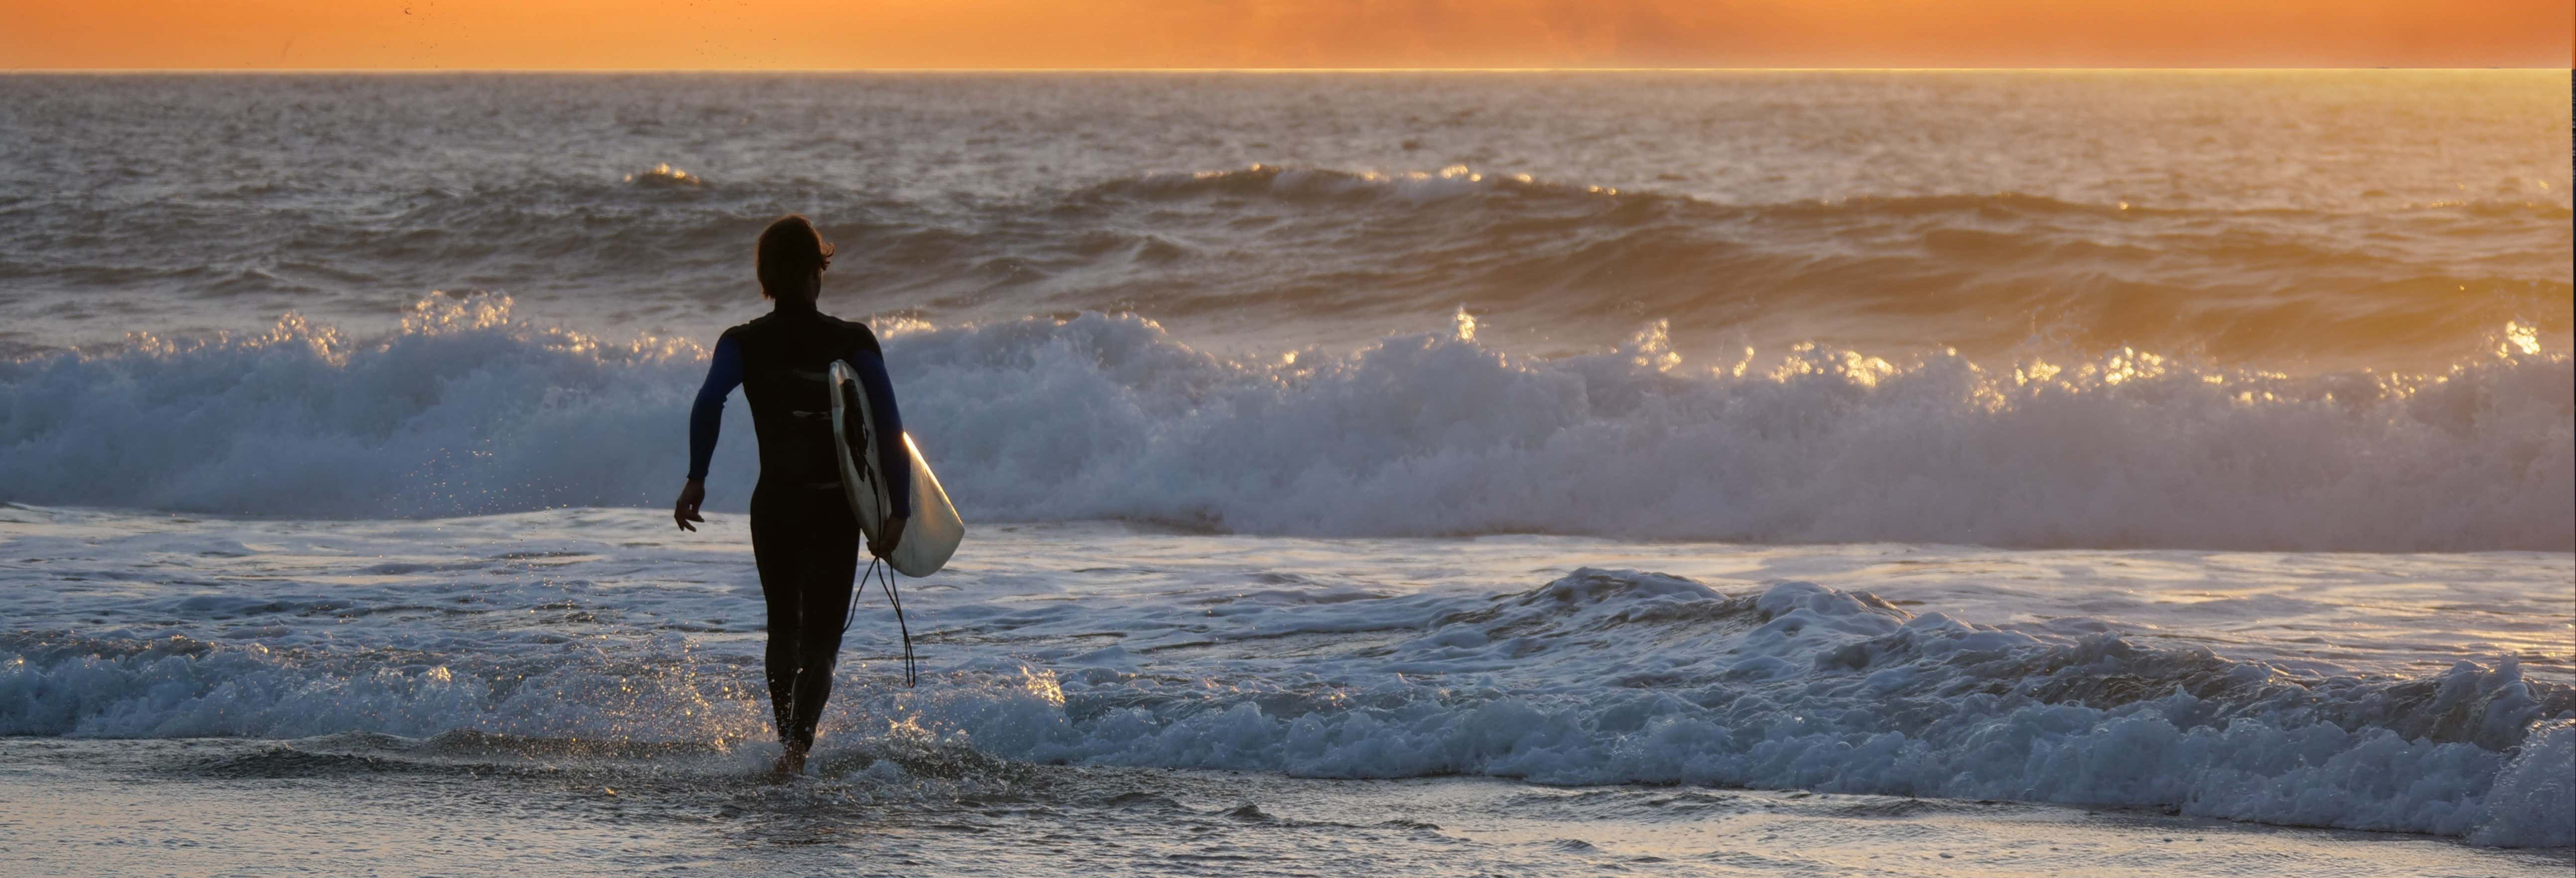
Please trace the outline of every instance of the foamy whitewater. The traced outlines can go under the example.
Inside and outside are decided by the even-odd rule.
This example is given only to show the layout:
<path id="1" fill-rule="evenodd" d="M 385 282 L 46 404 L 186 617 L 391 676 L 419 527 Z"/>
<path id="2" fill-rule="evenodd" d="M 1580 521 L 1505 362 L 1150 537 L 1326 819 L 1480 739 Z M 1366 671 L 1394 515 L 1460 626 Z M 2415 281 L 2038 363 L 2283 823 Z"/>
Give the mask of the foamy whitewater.
<path id="1" fill-rule="evenodd" d="M 0 77 L 0 212 L 0 871 L 32 875 L 257 870 L 292 851 L 331 871 L 480 873 L 537 862 L 575 871 L 1353 873 L 2500 874 L 2564 872 L 2576 845 L 2576 404 L 2567 79 L 2553 73 Z M 702 534 L 670 529 L 689 406 L 715 333 L 759 313 L 747 242 L 780 211 L 808 211 L 838 243 L 824 306 L 877 327 L 912 431 L 971 525 L 951 570 L 902 585 L 924 679 L 907 690 L 883 596 L 858 611 L 813 777 L 779 789 L 750 782 L 775 749 L 758 672 L 763 620 L 741 512 L 756 473 L 747 412 L 734 400 Z M 165 797 L 226 817 L 138 824 Z"/>

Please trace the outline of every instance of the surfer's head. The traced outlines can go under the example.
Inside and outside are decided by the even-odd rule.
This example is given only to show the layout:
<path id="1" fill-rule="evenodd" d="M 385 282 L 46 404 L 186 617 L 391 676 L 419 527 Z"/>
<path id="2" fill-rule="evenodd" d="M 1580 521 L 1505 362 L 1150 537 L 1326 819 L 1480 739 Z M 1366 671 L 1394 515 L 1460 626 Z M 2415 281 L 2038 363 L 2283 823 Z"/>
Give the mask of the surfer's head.
<path id="1" fill-rule="evenodd" d="M 756 272 L 765 298 L 811 301 L 819 292 L 821 272 L 827 268 L 835 248 L 823 240 L 807 218 L 791 213 L 771 223 L 758 238 L 756 249 Z"/>

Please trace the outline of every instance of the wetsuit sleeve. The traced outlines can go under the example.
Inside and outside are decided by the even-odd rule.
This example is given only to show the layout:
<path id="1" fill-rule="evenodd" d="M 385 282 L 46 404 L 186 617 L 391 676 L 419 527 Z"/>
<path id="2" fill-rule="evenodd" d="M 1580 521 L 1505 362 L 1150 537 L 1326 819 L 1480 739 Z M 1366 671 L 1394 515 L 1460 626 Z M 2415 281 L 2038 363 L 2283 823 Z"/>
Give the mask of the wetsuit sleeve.
<path id="1" fill-rule="evenodd" d="M 909 476 L 909 453 L 904 444 L 904 428 L 882 355 L 876 350 L 863 347 L 845 358 L 858 376 L 876 423 L 877 458 L 890 471 L 899 469 Z M 912 480 L 908 478 L 889 478 L 887 486 L 891 510 L 894 515 L 909 517 L 912 512 Z"/>
<path id="2" fill-rule="evenodd" d="M 743 381 L 743 366 L 738 342 L 730 335 L 719 340 L 714 350 L 707 376 L 695 399 L 689 419 L 690 463 L 687 478 L 696 480 L 705 479 L 718 438 L 725 403 L 729 393 Z"/>

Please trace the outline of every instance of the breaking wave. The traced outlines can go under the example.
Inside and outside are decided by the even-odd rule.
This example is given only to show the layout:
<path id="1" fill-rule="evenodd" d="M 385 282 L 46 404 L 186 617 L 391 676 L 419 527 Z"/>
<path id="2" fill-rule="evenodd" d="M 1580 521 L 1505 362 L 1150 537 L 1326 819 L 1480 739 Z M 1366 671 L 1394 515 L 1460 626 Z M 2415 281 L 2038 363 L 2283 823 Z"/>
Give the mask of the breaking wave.
<path id="1" fill-rule="evenodd" d="M 1376 627 L 1320 654 L 1316 674 L 1248 676 L 1224 661 L 1192 665 L 1215 678 L 1158 675 L 1115 646 L 1038 667 L 995 657 L 938 672 L 936 684 L 906 691 L 851 667 L 826 726 L 826 747 L 957 746 L 1021 761 L 1267 771 L 1339 779 L 1481 774 L 1553 784 L 1670 783 L 2158 808 L 2243 821 L 2446 834 L 2498 846 L 2566 846 L 2576 822 L 2576 781 L 2566 770 L 2576 739 L 2576 691 L 2524 678 L 2512 659 L 2416 679 L 2299 678 L 2201 651 L 2144 647 L 2108 634 L 2067 637 L 1999 629 L 1795 581 L 1728 596 L 1691 580 L 1643 572 L 1586 569 L 1517 595 L 1372 599 L 1355 613 Z M 406 650 L 283 649 L 166 638 L 151 641 L 22 633 L 6 637 L 16 658 L 0 665 L 0 734 L 105 737 L 326 735 L 347 732 L 729 746 L 768 736 L 748 672 L 663 643 L 620 652 L 608 644 L 443 656 Z M 1268 630 L 1216 635 L 1219 639 L 1279 636 Z"/>
<path id="2" fill-rule="evenodd" d="M 2576 416 L 2570 360 L 2508 326 L 2494 354 L 2428 377 L 2354 373 L 2307 377 L 2212 369 L 2125 349 L 2082 361 L 1984 365 L 1953 354 L 1900 363 L 1810 346 L 1711 365 L 1684 360 L 1652 328 L 1612 353 L 1533 361 L 1481 346 L 1466 314 L 1453 331 L 1392 337 L 1345 356 L 1307 350 L 1261 360 L 1231 360 L 1194 349 L 1143 318 L 1094 314 L 961 327 L 889 326 L 886 343 L 908 422 L 970 520 L 1116 519 L 1257 534 L 1424 535 L 1530 532 L 1766 542 L 1917 541 L 2026 546 L 2399 550 L 2568 549 L 2576 542 Z M 363 340 L 289 318 L 265 336 L 185 340 L 140 337 L 112 352 L 36 356 L 0 366 L 0 498 L 32 503 L 311 517 L 441 517 L 567 506 L 653 506 L 667 501 L 685 461 L 685 414 L 705 353 L 688 342 L 649 339 L 623 344 L 510 320 L 505 298 L 424 299 L 399 333 Z M 713 474 L 714 509 L 741 508 L 755 473 L 739 397 Z"/>

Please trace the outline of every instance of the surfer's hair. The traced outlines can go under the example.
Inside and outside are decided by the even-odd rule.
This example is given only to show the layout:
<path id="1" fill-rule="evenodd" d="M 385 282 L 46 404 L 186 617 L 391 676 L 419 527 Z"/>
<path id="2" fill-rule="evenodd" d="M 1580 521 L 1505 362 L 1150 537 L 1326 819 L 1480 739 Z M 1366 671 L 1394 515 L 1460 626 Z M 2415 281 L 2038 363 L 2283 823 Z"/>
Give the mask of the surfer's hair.
<path id="1" fill-rule="evenodd" d="M 802 291 L 806 281 L 827 267 L 836 248 L 824 241 L 809 220 L 802 215 L 790 214 L 771 223 L 758 238 L 755 257 L 756 272 L 764 298 L 777 298 L 782 290 Z"/>

